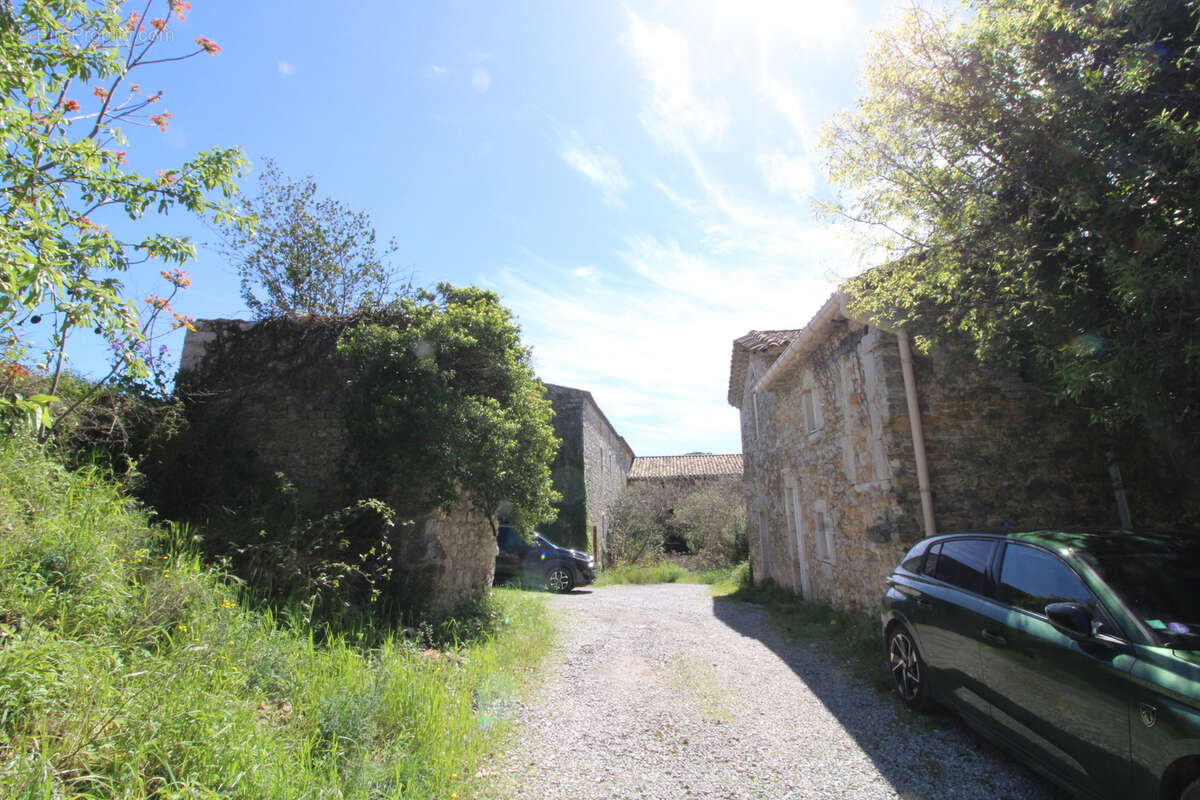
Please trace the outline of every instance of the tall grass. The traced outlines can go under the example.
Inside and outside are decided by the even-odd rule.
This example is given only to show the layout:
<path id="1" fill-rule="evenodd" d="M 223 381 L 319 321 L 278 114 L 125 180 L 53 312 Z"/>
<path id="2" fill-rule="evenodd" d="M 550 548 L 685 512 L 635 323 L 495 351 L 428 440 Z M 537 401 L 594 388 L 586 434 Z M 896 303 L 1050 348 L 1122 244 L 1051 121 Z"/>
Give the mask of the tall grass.
<path id="1" fill-rule="evenodd" d="M 441 651 L 401 637 L 367 649 L 336 637 L 317 644 L 299 612 L 283 620 L 243 604 L 236 585 L 213 574 L 188 551 L 189 531 L 157 528 L 97 470 L 66 471 L 27 442 L 0 438 L 0 797 L 182 798 L 187 797 L 289 798 L 468 797 L 477 791 L 475 776 L 495 747 L 521 679 L 547 649 L 550 629 L 538 598 L 499 589 L 480 614 L 490 622 L 472 640 Z"/>
<path id="2" fill-rule="evenodd" d="M 714 585 L 714 593 L 727 594 L 737 590 L 741 573 L 748 571 L 748 563 L 731 568 L 717 569 L 691 570 L 673 560 L 666 560 L 662 562 L 626 564 L 604 570 L 598 577 L 596 585 L 683 583 Z"/>

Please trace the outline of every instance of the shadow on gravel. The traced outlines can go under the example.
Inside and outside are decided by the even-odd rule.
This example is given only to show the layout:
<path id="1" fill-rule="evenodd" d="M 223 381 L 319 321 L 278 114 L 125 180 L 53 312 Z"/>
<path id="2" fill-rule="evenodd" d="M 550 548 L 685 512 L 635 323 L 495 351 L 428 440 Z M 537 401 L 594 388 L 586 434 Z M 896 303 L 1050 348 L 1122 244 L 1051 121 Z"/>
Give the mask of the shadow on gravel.
<path id="1" fill-rule="evenodd" d="M 786 663 L 842 725 L 901 798 L 931 798 L 930 787 L 943 786 L 945 797 L 955 796 L 955 789 L 970 779 L 968 764 L 957 763 L 952 756 L 964 741 L 973 752 L 1012 765 L 1028 777 L 1034 793 L 1011 787 L 992 786 L 991 796 L 1002 798 L 1038 798 L 1042 800 L 1068 800 L 1072 797 L 978 735 L 958 717 L 941 709 L 921 714 L 910 711 L 889 691 L 859 682 L 825 653 L 820 640 L 791 636 L 771 622 L 764 606 L 718 597 L 713 598 L 713 616 L 738 633 L 761 642 Z M 897 715 L 909 736 L 907 740 L 897 741 L 891 725 L 881 725 L 881 716 Z M 987 776 L 980 776 L 981 786 L 986 786 Z"/>

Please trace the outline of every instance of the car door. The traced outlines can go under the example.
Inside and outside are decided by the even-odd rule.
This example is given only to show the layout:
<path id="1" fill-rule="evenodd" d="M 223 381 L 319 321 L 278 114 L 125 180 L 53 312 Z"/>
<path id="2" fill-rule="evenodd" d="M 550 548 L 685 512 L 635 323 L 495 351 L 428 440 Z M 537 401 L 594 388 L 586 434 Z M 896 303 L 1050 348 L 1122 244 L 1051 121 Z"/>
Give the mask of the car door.
<path id="1" fill-rule="evenodd" d="M 922 583 L 921 591 L 913 600 L 911 617 L 923 656 L 931 672 L 931 687 L 938 699 L 953 706 L 977 723 L 986 723 L 990 718 L 988 706 L 981 689 L 980 632 L 983 627 L 981 613 L 989 587 L 988 569 L 997 541 L 985 538 L 955 538 L 932 544 L 921 571 L 931 579 Z"/>
<path id="2" fill-rule="evenodd" d="M 983 672 L 996 730 L 1009 743 L 1084 794 L 1102 797 L 1120 797 L 1127 783 L 1130 748 L 1129 675 L 1134 659 L 1118 639 L 1105 636 L 1076 641 L 1054 628 L 1045 616 L 1044 607 L 1053 602 L 1075 602 L 1090 606 L 1104 634 L 1118 633 L 1114 623 L 1074 569 L 1052 552 L 1030 545 L 1009 542 L 1004 549 L 997 580 L 997 600 L 981 632 Z"/>

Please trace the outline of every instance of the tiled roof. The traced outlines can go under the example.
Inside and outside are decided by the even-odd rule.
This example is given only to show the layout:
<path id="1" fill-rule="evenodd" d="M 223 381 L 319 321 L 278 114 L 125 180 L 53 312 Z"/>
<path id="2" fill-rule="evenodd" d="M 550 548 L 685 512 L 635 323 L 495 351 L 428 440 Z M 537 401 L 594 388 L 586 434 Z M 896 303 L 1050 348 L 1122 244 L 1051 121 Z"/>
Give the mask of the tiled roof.
<path id="1" fill-rule="evenodd" d="M 752 331 L 734 341 L 751 352 L 762 352 L 777 347 L 786 347 L 801 331 L 792 328 L 792 330 Z"/>
<path id="2" fill-rule="evenodd" d="M 798 337 L 802 330 L 789 330 L 751 331 L 733 341 L 728 399 L 731 405 L 740 408 L 750 353 L 778 354 L 784 351 L 788 345 Z"/>
<path id="3" fill-rule="evenodd" d="M 693 454 L 674 456 L 636 457 L 633 461 L 629 476 L 630 480 L 661 478 L 703 477 L 715 477 L 729 475 L 741 475 L 743 471 L 743 458 L 741 453 L 716 455 L 710 454 Z"/>

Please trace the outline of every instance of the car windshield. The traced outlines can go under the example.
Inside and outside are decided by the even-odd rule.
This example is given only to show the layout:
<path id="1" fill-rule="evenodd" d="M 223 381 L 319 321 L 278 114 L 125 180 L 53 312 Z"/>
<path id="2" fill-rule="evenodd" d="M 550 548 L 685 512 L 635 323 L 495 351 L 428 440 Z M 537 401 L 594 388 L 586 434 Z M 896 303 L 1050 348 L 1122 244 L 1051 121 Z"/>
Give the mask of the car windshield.
<path id="1" fill-rule="evenodd" d="M 1157 645 L 1179 649 L 1200 650 L 1200 592 L 1195 591 L 1200 582 L 1200 538 L 1166 535 L 1147 537 L 1132 535 L 1127 538 L 1107 539 L 1089 547 L 1089 551 L 1081 554 L 1113 590 L 1123 598 L 1129 608 L 1151 632 Z"/>

